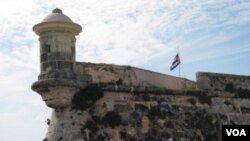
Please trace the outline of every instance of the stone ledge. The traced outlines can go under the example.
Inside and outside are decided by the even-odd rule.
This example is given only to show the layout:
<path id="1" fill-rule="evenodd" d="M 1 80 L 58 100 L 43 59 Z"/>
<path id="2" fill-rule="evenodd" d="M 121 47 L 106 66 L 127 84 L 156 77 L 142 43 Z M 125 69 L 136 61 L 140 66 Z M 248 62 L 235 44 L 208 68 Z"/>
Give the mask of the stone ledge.
<path id="1" fill-rule="evenodd" d="M 68 86 L 70 87 L 83 88 L 87 86 L 89 82 L 83 82 L 75 80 L 63 79 L 44 79 L 46 80 L 42 80 L 36 81 L 36 82 L 32 84 L 32 90 L 36 91 L 38 92 L 46 90 L 45 91 L 49 88 L 48 87 Z"/>

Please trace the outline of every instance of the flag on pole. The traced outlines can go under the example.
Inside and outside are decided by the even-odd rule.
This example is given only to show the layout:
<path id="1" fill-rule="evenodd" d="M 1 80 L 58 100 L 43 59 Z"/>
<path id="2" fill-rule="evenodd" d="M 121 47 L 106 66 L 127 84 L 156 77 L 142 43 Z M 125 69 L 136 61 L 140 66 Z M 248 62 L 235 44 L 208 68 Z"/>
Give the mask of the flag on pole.
<path id="1" fill-rule="evenodd" d="M 181 62 L 179 56 L 178 52 L 174 59 L 174 61 L 173 61 L 171 66 L 170 69 L 171 71 L 175 69 Z"/>

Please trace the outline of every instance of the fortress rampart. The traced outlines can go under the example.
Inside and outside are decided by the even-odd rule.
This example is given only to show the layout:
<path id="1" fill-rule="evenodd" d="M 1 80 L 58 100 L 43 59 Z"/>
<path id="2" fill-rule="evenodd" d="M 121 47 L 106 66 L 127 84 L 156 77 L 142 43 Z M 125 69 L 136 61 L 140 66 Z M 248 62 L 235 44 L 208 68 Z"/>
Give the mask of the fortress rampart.
<path id="1" fill-rule="evenodd" d="M 132 90 L 131 87 L 121 85 L 117 86 L 106 84 L 96 84 L 95 87 L 86 88 L 77 93 L 70 107 L 63 109 L 57 109 L 53 112 L 47 135 L 47 140 L 78 141 L 89 141 L 93 140 L 114 141 L 129 141 L 133 140 L 140 141 L 174 141 L 220 141 L 220 130 L 222 124 L 249 124 L 250 118 L 250 97 L 237 97 L 235 93 L 228 94 L 223 92 L 208 92 L 193 90 L 195 91 L 178 90 L 164 89 L 152 87 L 134 87 Z M 97 99 L 93 97 L 86 97 L 83 95 L 98 95 L 103 92 L 103 95 Z M 81 105 L 90 100 L 97 101 L 90 105 Z M 99 87 L 101 91 L 96 91 Z"/>
<path id="2" fill-rule="evenodd" d="M 194 82 L 190 80 L 186 79 L 159 73 L 130 66 L 123 66 L 107 64 L 82 63 L 77 62 L 77 68 L 81 75 L 87 75 L 91 77 L 92 79 L 92 83 L 98 83 L 121 84 L 127 86 L 135 86 L 146 87 L 150 86 L 151 87 L 155 87 L 171 89 L 181 89 L 189 86 L 193 84 Z"/>
<path id="3" fill-rule="evenodd" d="M 227 89 L 233 91 L 239 89 L 241 89 L 250 90 L 250 76 L 246 76 L 229 74 L 214 73 L 204 72 L 199 72 L 197 73 L 196 74 L 197 84 L 197 88 L 200 90 L 218 90 L 223 91 Z"/>
<path id="4" fill-rule="evenodd" d="M 107 64 L 100 64 L 76 62 L 75 57 L 75 44 L 76 40 L 75 36 L 81 32 L 81 26 L 74 22 L 59 9 L 54 9 L 52 13 L 45 18 L 42 22 L 33 27 L 34 32 L 40 36 L 40 73 L 36 82 L 32 84 L 32 89 L 40 95 L 48 107 L 53 108 L 52 116 L 48 121 L 48 131 L 44 141 L 220 141 L 220 129 L 222 124 L 250 124 L 250 91 L 249 76 L 242 76 L 201 72 L 197 73 L 197 82 L 186 79 L 145 70 L 129 66 L 123 66 Z"/>

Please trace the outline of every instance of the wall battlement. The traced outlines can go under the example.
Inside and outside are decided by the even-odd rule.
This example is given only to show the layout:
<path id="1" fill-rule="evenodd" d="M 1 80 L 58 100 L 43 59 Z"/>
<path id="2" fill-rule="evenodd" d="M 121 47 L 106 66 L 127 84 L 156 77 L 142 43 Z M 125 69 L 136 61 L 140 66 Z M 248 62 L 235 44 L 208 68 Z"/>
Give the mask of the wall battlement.
<path id="1" fill-rule="evenodd" d="M 185 87 L 187 87 L 193 84 L 194 82 L 185 78 L 181 78 L 169 75 L 159 73 L 134 67 L 130 66 L 124 66 L 109 64 L 99 64 L 89 63 L 77 62 L 77 68 L 80 75 L 87 75 L 91 77 L 92 79 L 92 83 L 103 83 L 118 84 L 128 86 L 152 87 L 152 86 L 161 88 L 176 89 L 181 89 Z"/>

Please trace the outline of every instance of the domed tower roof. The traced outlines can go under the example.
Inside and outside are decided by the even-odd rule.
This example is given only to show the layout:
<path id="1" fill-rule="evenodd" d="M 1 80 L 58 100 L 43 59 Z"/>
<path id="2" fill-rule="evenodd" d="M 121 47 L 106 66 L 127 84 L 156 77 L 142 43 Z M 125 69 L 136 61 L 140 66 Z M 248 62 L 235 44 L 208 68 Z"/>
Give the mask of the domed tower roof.
<path id="1" fill-rule="evenodd" d="M 68 16 L 64 15 L 61 9 L 57 8 L 53 10 L 52 13 L 47 16 L 43 19 L 41 23 L 36 24 L 33 28 L 33 31 L 38 35 L 39 35 L 47 31 L 67 31 L 73 33 L 74 35 L 78 35 L 81 32 L 82 28 L 79 24 L 73 22 Z"/>
<path id="2" fill-rule="evenodd" d="M 42 21 L 42 23 L 47 22 L 71 22 L 71 23 L 73 22 L 68 16 L 64 15 L 61 9 L 57 8 L 53 10 L 52 13 L 45 17 Z"/>

